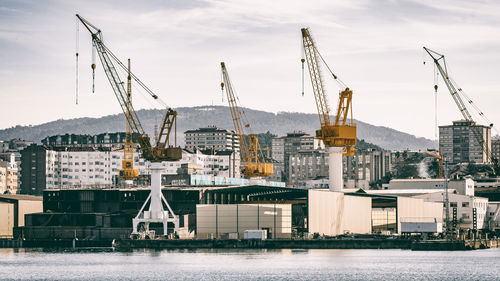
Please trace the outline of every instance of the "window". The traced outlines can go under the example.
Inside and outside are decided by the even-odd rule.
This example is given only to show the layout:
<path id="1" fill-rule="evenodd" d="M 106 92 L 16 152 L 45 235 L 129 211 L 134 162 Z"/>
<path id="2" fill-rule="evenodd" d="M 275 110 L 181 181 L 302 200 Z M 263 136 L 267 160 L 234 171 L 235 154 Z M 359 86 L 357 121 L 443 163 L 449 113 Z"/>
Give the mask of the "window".
<path id="1" fill-rule="evenodd" d="M 469 202 L 462 202 L 462 207 L 469 207 Z"/>
<path id="2" fill-rule="evenodd" d="M 450 202 L 450 207 L 457 207 L 457 202 Z"/>

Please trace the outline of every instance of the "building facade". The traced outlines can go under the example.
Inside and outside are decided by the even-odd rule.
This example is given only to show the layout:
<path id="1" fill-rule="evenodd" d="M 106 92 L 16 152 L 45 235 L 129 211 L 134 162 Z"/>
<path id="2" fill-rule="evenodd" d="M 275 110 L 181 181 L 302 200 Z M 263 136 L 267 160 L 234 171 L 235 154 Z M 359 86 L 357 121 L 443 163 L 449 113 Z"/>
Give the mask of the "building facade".
<path id="1" fill-rule="evenodd" d="M 463 230 L 472 230 L 474 227 L 474 213 L 476 217 L 476 229 L 479 230 L 488 228 L 487 219 L 488 198 L 449 193 L 449 212 L 450 220 L 453 220 L 455 209 L 456 211 L 456 218 L 457 228 Z M 422 195 L 414 196 L 414 198 L 419 198 L 433 202 L 444 202 L 443 192 L 436 192 Z"/>
<path id="2" fill-rule="evenodd" d="M 346 188 L 368 188 L 370 183 L 379 181 L 391 171 L 391 152 L 371 150 L 366 151 L 356 151 L 354 156 L 343 157 L 344 183 Z M 316 181 L 320 179 L 328 178 L 328 153 L 323 150 L 315 150 L 311 151 L 299 151 L 290 155 L 289 168 L 289 183 L 297 187 L 307 188 L 312 186 L 325 187 L 323 181 L 315 182 L 311 182 L 311 180 Z"/>
<path id="3" fill-rule="evenodd" d="M 49 148 L 38 145 L 33 145 L 22 151 L 22 163 L 23 169 L 21 173 L 22 182 L 21 187 L 21 194 L 41 194 L 44 189 L 72 187 L 113 186 L 118 180 L 118 172 L 122 169 L 123 149 L 114 150 L 106 147 L 85 147 Z M 192 152 L 184 150 L 180 161 L 168 161 L 162 162 L 164 170 L 162 174 L 167 175 L 176 175 L 182 164 L 191 163 L 199 166 L 203 175 L 209 175 L 240 178 L 240 160 L 239 154 L 229 151 L 218 151 Z M 150 163 L 140 157 L 136 151 L 134 158 L 134 168 L 139 169 L 139 175 L 150 175 Z"/>
<path id="4" fill-rule="evenodd" d="M 491 149 L 493 158 L 499 160 L 500 158 L 500 139 L 496 139 L 491 141 Z"/>
<path id="5" fill-rule="evenodd" d="M 271 154 L 272 158 L 277 162 L 274 166 L 274 173 L 273 177 L 277 179 L 289 182 L 291 181 L 290 174 L 290 156 L 296 153 L 306 151 L 310 152 L 312 151 L 324 149 L 324 144 L 320 139 L 303 132 L 294 132 L 292 133 L 288 133 L 286 136 L 273 138 L 271 148 L 272 149 Z M 281 175 L 281 179 L 277 178 Z"/>
<path id="6" fill-rule="evenodd" d="M 0 160 L 0 194 L 16 194 L 18 191 L 18 173 L 17 164 L 15 161 L 13 153 L 10 162 Z"/>
<path id="7" fill-rule="evenodd" d="M 185 146 L 187 150 L 193 151 L 196 149 L 202 150 L 211 149 L 218 151 L 232 150 L 238 152 L 240 147 L 239 142 L 239 138 L 235 132 L 226 129 L 218 128 L 214 126 L 208 126 L 210 127 L 195 129 L 197 130 L 189 130 L 184 132 L 185 138 Z"/>
<path id="8" fill-rule="evenodd" d="M 453 125 L 439 126 L 439 147 L 443 156 L 452 164 L 465 163 L 472 163 L 485 164 L 490 163 L 488 156 L 492 149 L 491 134 L 491 128 L 486 126 L 478 125 L 473 122 L 463 120 L 453 121 Z M 485 144 L 486 151 L 483 151 L 482 143 L 478 141 L 478 136 Z"/>
<path id="9" fill-rule="evenodd" d="M 49 136 L 42 140 L 42 144 L 49 147 L 90 147 L 94 146 L 99 147 L 105 147 L 120 148 L 122 147 L 126 137 L 126 132 L 117 132 L 115 133 L 104 133 L 96 135 L 90 135 L 70 134 Z M 135 145 L 138 146 L 137 139 L 138 134 L 133 132 L 132 138 Z"/>

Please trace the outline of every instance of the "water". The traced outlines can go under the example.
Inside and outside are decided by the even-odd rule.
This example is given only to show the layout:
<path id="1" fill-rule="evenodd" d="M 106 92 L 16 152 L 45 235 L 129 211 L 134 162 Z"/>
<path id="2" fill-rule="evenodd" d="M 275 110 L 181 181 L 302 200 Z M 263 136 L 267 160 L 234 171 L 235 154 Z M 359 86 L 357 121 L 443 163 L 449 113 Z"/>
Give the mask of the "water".
<path id="1" fill-rule="evenodd" d="M 168 251 L 144 250 L 129 252 L 50 252 L 39 250 L 26 250 L 0 249 L 0 280 L 10 279 L 23 280 L 29 279 L 46 280 L 130 280 L 134 279 L 151 280 L 500 280 L 500 249 L 452 252 L 414 252 L 407 250 L 202 250 L 190 251 L 186 250 Z"/>

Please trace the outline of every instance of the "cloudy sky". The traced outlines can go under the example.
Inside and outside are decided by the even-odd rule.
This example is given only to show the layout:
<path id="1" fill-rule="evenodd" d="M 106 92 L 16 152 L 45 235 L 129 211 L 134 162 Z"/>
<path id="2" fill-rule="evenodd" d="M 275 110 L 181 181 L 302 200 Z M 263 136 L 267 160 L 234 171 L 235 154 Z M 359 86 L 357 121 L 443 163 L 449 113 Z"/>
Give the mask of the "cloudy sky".
<path id="1" fill-rule="evenodd" d="M 500 122 L 500 78 L 498 68 L 500 64 L 500 1 L 420 0 L 385 1 L 381 0 L 270 1 L 263 0 L 220 1 L 216 0 L 196 1 L 22 1 L 0 1 L 0 129 L 18 125 L 38 124 L 53 120 L 88 116 L 95 117 L 122 112 L 99 63 L 96 72 L 96 92 L 91 94 L 91 41 L 89 33 L 80 26 L 79 39 L 79 104 L 75 104 L 75 88 L 76 12 L 102 30 L 106 44 L 123 61 L 131 57 L 133 71 L 171 107 L 223 104 L 220 89 L 220 61 L 225 61 L 242 106 L 273 112 L 287 111 L 312 113 L 316 111 L 310 83 L 307 75 L 305 96 L 301 96 L 301 48 L 300 27 L 309 27 L 320 51 L 334 72 L 354 91 L 353 102 L 354 118 L 368 123 L 390 127 L 419 136 L 435 139 L 434 72 L 432 61 L 423 52 L 423 45 L 446 55 L 451 77 L 460 85 L 493 123 Z M 444 85 L 441 81 L 438 93 L 438 124 L 446 124 L 461 117 Z M 158 108 L 157 104 L 136 91 L 134 100 L 135 108 Z M 330 82 L 327 87 L 332 108 L 336 107 L 338 87 Z"/>

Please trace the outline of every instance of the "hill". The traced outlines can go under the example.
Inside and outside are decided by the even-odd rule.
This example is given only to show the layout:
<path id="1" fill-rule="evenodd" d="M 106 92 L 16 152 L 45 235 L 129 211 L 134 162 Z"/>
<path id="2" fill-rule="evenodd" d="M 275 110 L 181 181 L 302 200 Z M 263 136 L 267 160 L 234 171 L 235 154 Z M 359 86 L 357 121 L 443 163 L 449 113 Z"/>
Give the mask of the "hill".
<path id="1" fill-rule="evenodd" d="M 117 114 L 96 118 L 79 118 L 66 120 L 62 119 L 34 126 L 17 126 L 0 130 L 0 139 L 7 140 L 14 138 L 19 138 L 38 142 L 47 136 L 70 133 L 79 134 L 97 134 L 107 132 L 125 131 L 125 122 L 123 114 Z M 251 133 L 261 133 L 270 132 L 275 135 L 282 136 L 289 132 L 302 131 L 312 134 L 319 125 L 317 114 L 286 112 L 275 113 L 243 108 L 252 126 Z M 386 127 L 371 125 L 367 123 L 354 120 L 357 125 L 358 139 L 377 145 L 385 149 L 396 150 L 402 150 L 406 149 L 417 150 L 437 147 L 436 141 L 418 137 Z M 223 128 L 233 129 L 233 125 L 228 106 L 200 106 L 198 107 L 181 107 L 176 109 L 178 113 L 177 127 L 178 137 L 178 144 L 183 145 L 183 131 L 213 125 Z M 163 111 L 152 109 L 150 110 L 139 110 L 137 113 L 146 132 L 153 136 L 155 125 L 161 123 Z"/>

